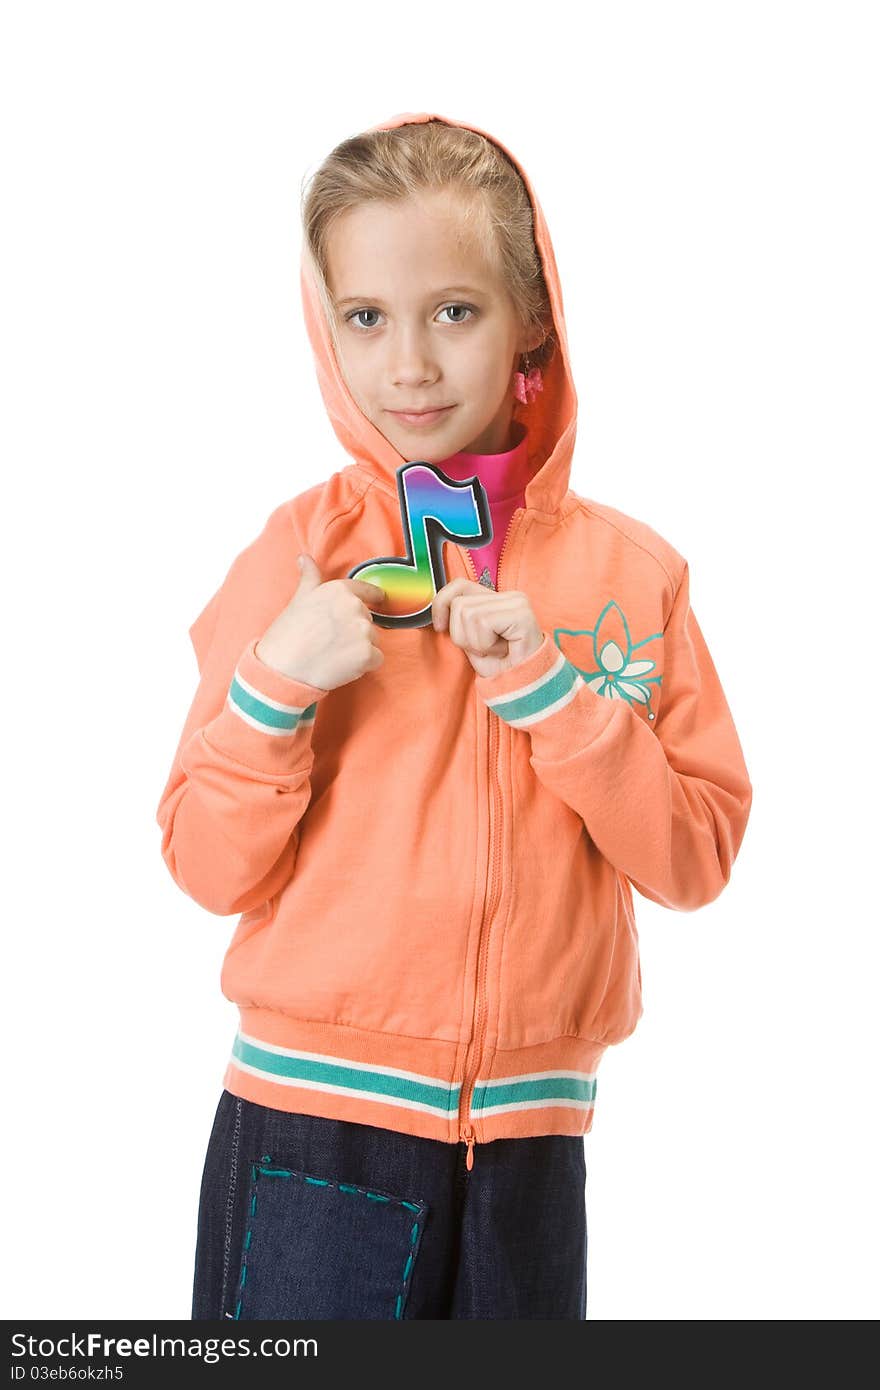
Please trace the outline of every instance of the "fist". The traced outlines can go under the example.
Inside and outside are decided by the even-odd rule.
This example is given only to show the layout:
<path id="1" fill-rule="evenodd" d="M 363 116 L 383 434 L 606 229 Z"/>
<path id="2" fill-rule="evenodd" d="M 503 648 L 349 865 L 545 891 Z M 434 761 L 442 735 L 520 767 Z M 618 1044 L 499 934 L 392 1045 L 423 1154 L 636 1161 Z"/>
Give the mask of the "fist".
<path id="1" fill-rule="evenodd" d="M 310 554 L 301 556 L 301 577 L 291 600 L 266 631 L 255 648 L 257 657 L 266 664 L 292 678 L 328 691 L 350 682 L 382 665 L 384 656 L 376 640 L 378 630 L 366 603 L 380 604 L 385 596 L 383 589 L 366 581 L 348 577 L 324 581 L 317 564 Z"/>

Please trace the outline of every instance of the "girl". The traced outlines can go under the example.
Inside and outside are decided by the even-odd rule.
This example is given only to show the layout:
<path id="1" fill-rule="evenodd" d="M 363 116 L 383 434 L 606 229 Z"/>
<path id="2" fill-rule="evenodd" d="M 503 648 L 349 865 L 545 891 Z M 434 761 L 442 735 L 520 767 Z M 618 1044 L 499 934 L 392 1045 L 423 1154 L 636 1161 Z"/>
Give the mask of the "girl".
<path id="1" fill-rule="evenodd" d="M 303 305 L 322 396 L 345 457 L 329 479 L 277 507 L 190 629 L 201 678 L 158 810 L 164 860 L 179 886 L 211 913 L 241 914 L 222 966 L 221 988 L 241 1014 L 202 1174 L 193 1304 L 193 1318 L 586 1318 L 585 1134 L 592 1128 L 598 1066 L 605 1048 L 631 1035 L 643 1009 L 632 891 L 679 912 L 709 904 L 728 882 L 750 812 L 752 789 L 727 702 L 690 602 L 688 562 L 650 526 L 569 489 L 577 415 L 559 280 L 546 220 L 524 171 L 498 140 L 466 123 L 423 113 L 400 115 L 339 145 L 318 168 L 304 196 Z"/>

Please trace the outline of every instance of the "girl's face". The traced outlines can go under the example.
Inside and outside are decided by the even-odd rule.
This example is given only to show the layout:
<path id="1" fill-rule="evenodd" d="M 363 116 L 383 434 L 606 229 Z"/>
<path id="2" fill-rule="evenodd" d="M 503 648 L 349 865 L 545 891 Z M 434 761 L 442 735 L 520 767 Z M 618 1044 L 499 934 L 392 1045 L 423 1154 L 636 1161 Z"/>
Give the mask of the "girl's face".
<path id="1" fill-rule="evenodd" d="M 451 194 L 430 192 L 419 199 L 363 204 L 341 215 L 331 229 L 327 250 L 327 280 L 335 309 L 340 369 L 359 407 L 404 459 L 438 462 L 460 450 L 492 454 L 508 450 L 514 396 L 512 378 L 521 354 L 533 345 L 524 334 L 504 284 L 463 228 L 460 211 Z M 421 425 L 404 414 L 442 408 L 441 414 L 424 416 Z"/>

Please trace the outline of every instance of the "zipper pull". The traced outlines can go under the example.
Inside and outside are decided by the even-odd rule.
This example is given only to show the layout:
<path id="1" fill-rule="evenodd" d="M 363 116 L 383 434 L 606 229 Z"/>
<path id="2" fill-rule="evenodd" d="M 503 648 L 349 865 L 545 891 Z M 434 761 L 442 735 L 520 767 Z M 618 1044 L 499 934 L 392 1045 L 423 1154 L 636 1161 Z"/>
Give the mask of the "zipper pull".
<path id="1" fill-rule="evenodd" d="M 474 1160 L 474 1146 L 476 1141 L 473 1134 L 473 1129 L 469 1123 L 464 1129 L 465 1141 L 467 1145 L 466 1168 L 469 1172 L 473 1168 Z"/>

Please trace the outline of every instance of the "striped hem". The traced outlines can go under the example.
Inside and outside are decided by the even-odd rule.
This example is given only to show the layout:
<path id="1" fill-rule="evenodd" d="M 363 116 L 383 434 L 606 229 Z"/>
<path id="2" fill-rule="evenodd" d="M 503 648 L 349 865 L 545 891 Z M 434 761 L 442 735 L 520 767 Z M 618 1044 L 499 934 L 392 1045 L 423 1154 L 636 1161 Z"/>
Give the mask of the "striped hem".
<path id="1" fill-rule="evenodd" d="M 581 1110 L 585 1113 L 595 1105 L 596 1073 L 591 1072 L 551 1070 L 507 1077 L 497 1077 L 486 1081 L 476 1080 L 471 1107 L 473 1115 L 479 1117 L 507 1114 L 523 1110 L 562 1106 Z"/>
<path id="2" fill-rule="evenodd" d="M 581 676 L 560 650 L 549 669 L 534 679 L 496 697 L 484 697 L 487 705 L 508 724 L 517 728 L 527 728 L 561 710 L 573 700 L 584 683 Z"/>
<path id="3" fill-rule="evenodd" d="M 279 1017 L 266 1010 L 244 1010 L 223 1081 L 227 1090 L 266 1107 L 363 1123 L 449 1142 L 458 1142 L 465 1048 L 452 1043 L 360 1031 Z M 591 1129 L 596 1093 L 596 1068 L 606 1045 L 588 1040 L 563 1038 L 514 1051 L 497 1052 L 489 1059 L 488 1074 L 475 1079 L 469 1110 L 478 1142 L 554 1133 L 580 1135 Z M 288 1045 L 259 1038 L 253 1030 L 267 1031 L 304 1045 Z M 323 1041 L 337 1044 L 332 1050 L 320 1047 Z M 389 1064 L 388 1058 L 411 1064 L 404 1066 Z M 448 1064 L 452 1075 L 442 1075 Z"/>
<path id="4" fill-rule="evenodd" d="M 371 1066 L 338 1056 L 286 1048 L 260 1041 L 239 1031 L 232 1049 L 231 1064 L 256 1077 L 279 1084 L 371 1100 L 445 1118 L 457 1113 L 461 1087 L 448 1083 L 441 1079 L 387 1066 Z"/>
<path id="5" fill-rule="evenodd" d="M 245 679 L 238 666 L 232 679 L 227 696 L 227 703 L 230 709 L 250 727 L 267 734 L 277 736 L 288 736 L 300 729 L 314 725 L 316 714 L 317 702 L 304 706 L 287 704 L 266 695 Z"/>

